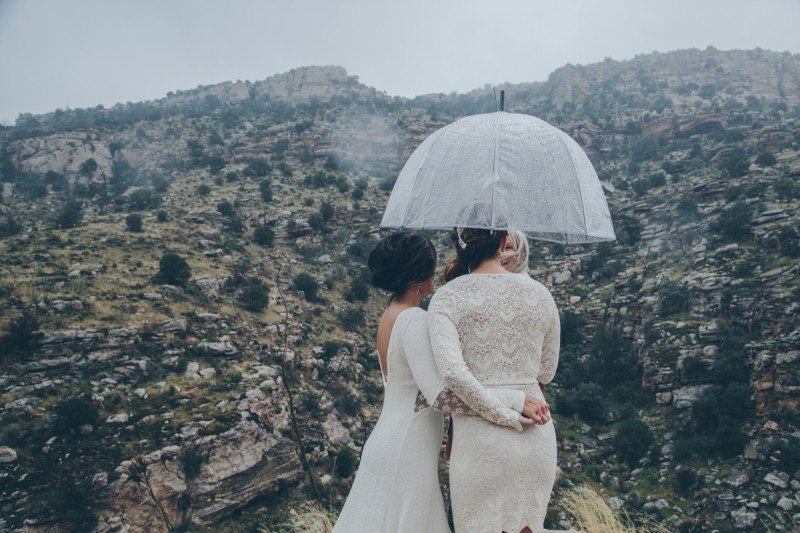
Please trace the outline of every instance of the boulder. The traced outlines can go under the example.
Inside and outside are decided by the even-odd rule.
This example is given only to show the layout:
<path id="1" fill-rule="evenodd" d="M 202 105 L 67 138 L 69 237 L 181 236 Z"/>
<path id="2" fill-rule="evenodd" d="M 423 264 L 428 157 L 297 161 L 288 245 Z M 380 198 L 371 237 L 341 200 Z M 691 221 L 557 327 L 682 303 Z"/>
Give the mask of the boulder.
<path id="1" fill-rule="evenodd" d="M 182 455 L 175 446 L 155 452 L 151 461 L 142 459 L 143 469 L 142 481 L 134 481 L 135 477 L 123 474 L 117 481 L 105 487 L 104 498 L 112 512 L 121 518 L 130 530 L 165 532 L 182 524 L 210 525 L 241 508 L 257 497 L 273 492 L 297 481 L 303 474 L 292 440 L 276 437 L 252 420 L 242 420 L 236 426 L 222 433 L 198 438 L 190 445 L 204 457 L 198 476 L 188 479 L 182 468 Z"/>
<path id="2" fill-rule="evenodd" d="M 731 518 L 736 529 L 748 529 L 753 526 L 757 518 L 756 514 L 745 507 L 742 507 L 731 512 Z"/>
<path id="3" fill-rule="evenodd" d="M 5 446 L 0 446 L 0 463 L 7 463 L 16 461 L 17 457 L 17 454 L 15 450 L 9 447 Z"/>
<path id="4" fill-rule="evenodd" d="M 690 408 L 694 403 L 707 393 L 712 387 L 711 385 L 697 385 L 693 386 L 688 386 L 674 390 L 672 397 L 673 407 L 680 409 Z"/>

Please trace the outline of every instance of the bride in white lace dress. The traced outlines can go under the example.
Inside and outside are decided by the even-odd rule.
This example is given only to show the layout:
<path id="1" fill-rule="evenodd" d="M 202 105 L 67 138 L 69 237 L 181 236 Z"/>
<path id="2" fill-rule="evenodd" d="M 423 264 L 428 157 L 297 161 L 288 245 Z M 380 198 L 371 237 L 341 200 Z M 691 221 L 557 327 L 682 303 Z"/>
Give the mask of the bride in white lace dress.
<path id="1" fill-rule="evenodd" d="M 549 290 L 526 274 L 508 273 L 501 265 L 500 251 L 505 249 L 507 238 L 505 230 L 464 229 L 452 236 L 458 256 L 445 272 L 449 282 L 435 293 L 429 306 L 429 329 L 434 358 L 447 386 L 483 418 L 453 414 L 454 435 L 450 463 L 450 488 L 456 533 L 541 531 L 556 474 L 556 437 L 552 420 L 523 432 L 516 432 L 500 426 L 516 426 L 518 415 L 493 397 L 488 388 L 519 388 L 542 399 L 539 384 L 551 382 L 558 363 L 560 329 L 558 310 Z"/>
<path id="2" fill-rule="evenodd" d="M 436 253 L 430 241 L 416 234 L 398 233 L 385 238 L 371 254 L 369 262 L 374 284 L 392 293 L 393 297 L 381 321 L 378 334 L 379 359 L 384 377 L 385 393 L 381 416 L 363 448 L 359 468 L 347 499 L 334 528 L 336 533 L 391 532 L 417 532 L 450 533 L 438 478 L 438 458 L 442 444 L 444 415 L 441 410 L 461 412 L 466 417 L 470 409 L 447 389 L 434 364 L 428 334 L 427 313 L 417 306 L 423 296 L 432 292 Z M 517 426 L 534 424 L 532 420 L 519 414 L 525 412 L 542 424 L 549 420 L 544 403 L 531 395 L 507 387 L 497 390 L 487 390 L 486 395 L 514 414 L 505 423 Z M 434 408 L 424 408 L 416 403 L 418 390 Z"/>

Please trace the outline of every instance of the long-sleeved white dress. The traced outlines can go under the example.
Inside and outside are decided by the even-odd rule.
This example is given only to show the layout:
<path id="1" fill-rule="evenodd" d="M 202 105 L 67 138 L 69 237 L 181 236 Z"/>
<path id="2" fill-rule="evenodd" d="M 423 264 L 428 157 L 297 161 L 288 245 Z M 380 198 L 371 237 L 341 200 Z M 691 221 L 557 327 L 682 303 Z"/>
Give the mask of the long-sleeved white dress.
<path id="1" fill-rule="evenodd" d="M 560 323 L 557 307 L 548 289 L 524 273 L 464 274 L 437 290 L 429 306 L 429 327 L 434 359 L 447 386 L 483 418 L 453 414 L 454 433 L 449 467 L 450 491 L 456 533 L 482 532 L 518 532 L 526 526 L 537 532 L 542 528 L 556 473 L 556 439 L 553 421 L 522 431 L 517 414 L 488 393 L 488 388 L 516 387 L 542 399 L 539 383 L 550 383 L 556 370 L 560 345 Z"/>
<path id="2" fill-rule="evenodd" d="M 430 345 L 426 311 L 415 307 L 403 311 L 396 317 L 388 345 L 384 400 L 380 417 L 363 448 L 359 468 L 347 499 L 334 528 L 334 533 L 396 533 L 415 532 L 450 533 L 438 476 L 438 459 L 443 438 L 445 414 L 438 409 L 467 413 L 469 408 L 447 389 L 434 363 Z M 488 396 L 518 416 L 524 405 L 525 395 L 521 390 L 504 389 L 487 391 Z M 419 390 L 433 408 L 415 409 Z"/>

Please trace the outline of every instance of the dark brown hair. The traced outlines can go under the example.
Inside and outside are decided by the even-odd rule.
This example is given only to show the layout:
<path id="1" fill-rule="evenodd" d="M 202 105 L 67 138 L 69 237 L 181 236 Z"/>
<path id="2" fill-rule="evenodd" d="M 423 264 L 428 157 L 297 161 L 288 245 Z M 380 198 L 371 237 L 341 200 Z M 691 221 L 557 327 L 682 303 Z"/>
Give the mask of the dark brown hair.
<path id="1" fill-rule="evenodd" d="M 442 274 L 442 281 L 447 282 L 467 273 L 475 268 L 483 261 L 494 256 L 498 252 L 501 242 L 507 231 L 498 229 L 492 230 L 481 228 L 464 228 L 461 232 L 461 240 L 466 243 L 466 248 L 461 248 L 458 232 L 455 228 L 450 236 L 456 252 L 456 257 L 447 263 Z"/>
<path id="2" fill-rule="evenodd" d="M 430 240 L 416 233 L 404 232 L 396 232 L 382 239 L 370 253 L 367 264 L 371 274 L 371 281 L 373 286 L 390 292 L 392 299 L 402 295 L 411 283 L 425 281 L 435 273 L 437 255 L 435 248 Z"/>

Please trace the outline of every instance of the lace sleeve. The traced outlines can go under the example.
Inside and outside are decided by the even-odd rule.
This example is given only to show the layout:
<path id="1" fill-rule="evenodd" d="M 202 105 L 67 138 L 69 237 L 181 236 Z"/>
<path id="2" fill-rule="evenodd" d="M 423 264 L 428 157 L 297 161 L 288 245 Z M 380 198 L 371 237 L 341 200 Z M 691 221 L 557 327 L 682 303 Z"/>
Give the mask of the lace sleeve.
<path id="1" fill-rule="evenodd" d="M 558 364 L 560 348 L 560 319 L 558 310 L 551 294 L 547 290 L 546 297 L 546 304 L 550 318 L 550 323 L 547 331 L 544 336 L 538 381 L 543 384 L 547 384 L 554 378 Z"/>
<path id="2" fill-rule="evenodd" d="M 457 306 L 447 288 L 442 288 L 435 294 L 430 303 L 428 315 L 428 324 L 433 357 L 440 374 L 448 387 L 476 413 L 486 419 L 497 424 L 513 427 L 519 431 L 523 431 L 519 419 L 519 413 L 506 406 L 490 393 L 472 374 L 464 361 L 457 329 Z"/>
<path id="3" fill-rule="evenodd" d="M 427 313 L 419 308 L 411 317 L 405 327 L 403 335 L 403 349 L 412 374 L 420 390 L 417 396 L 415 404 L 415 412 L 432 406 L 436 410 L 441 411 L 472 415 L 477 414 L 454 393 L 450 389 L 446 389 L 444 381 L 440 376 L 432 355 L 428 327 Z M 488 389 L 489 393 L 494 396 L 506 406 L 520 412 L 524 409 L 525 395 L 524 391 L 512 389 Z"/>
<path id="4" fill-rule="evenodd" d="M 435 410 L 466 415 L 477 415 L 477 413 L 473 410 L 450 389 L 444 389 L 436 398 L 432 406 L 428 402 L 424 394 L 420 391 L 417 395 L 415 405 L 415 412 L 431 407 Z M 496 397 L 506 406 L 520 413 L 523 411 L 526 395 L 524 391 L 513 389 L 487 389 L 490 394 Z"/>

